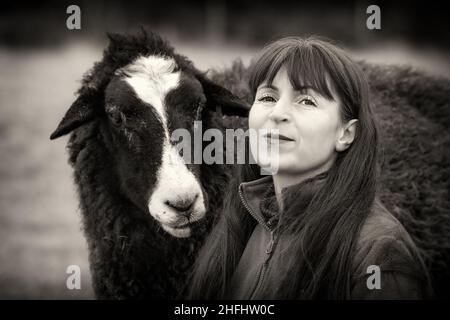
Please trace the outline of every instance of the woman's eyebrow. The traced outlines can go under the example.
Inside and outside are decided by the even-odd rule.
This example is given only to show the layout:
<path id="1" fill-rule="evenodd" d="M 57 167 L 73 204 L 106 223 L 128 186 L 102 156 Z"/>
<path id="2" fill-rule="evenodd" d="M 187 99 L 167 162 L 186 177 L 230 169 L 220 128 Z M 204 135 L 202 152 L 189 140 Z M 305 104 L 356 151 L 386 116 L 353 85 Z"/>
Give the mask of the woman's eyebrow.
<path id="1" fill-rule="evenodd" d="M 316 94 L 320 95 L 320 94 L 314 87 L 309 85 L 304 85 L 306 86 L 300 86 L 293 90 L 295 91 L 293 92 L 304 95 L 309 93 L 308 92 L 309 90 L 312 94 Z M 280 91 L 278 87 L 272 84 L 263 84 L 258 87 L 258 90 L 265 89 L 271 89 L 276 91 Z"/>
<path id="2" fill-rule="evenodd" d="M 274 90 L 279 91 L 278 87 L 274 86 L 276 85 L 270 84 L 263 84 L 257 88 L 260 89 L 270 89 Z"/>
<path id="3" fill-rule="evenodd" d="M 299 87 L 298 86 L 295 90 L 294 88 L 294 92 L 298 92 L 304 94 L 308 92 L 308 90 L 310 90 L 314 92 L 316 92 L 313 87 L 309 86 L 303 86 Z"/>

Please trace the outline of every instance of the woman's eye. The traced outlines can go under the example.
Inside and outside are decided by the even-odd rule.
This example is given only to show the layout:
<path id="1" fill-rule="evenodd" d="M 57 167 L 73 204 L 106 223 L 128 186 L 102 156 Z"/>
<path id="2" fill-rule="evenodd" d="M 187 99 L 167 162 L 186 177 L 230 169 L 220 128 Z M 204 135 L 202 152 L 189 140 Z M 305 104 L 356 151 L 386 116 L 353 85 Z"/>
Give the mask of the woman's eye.
<path id="1" fill-rule="evenodd" d="M 268 96 L 263 96 L 259 98 L 258 97 L 258 101 L 263 102 L 276 102 L 276 99 L 274 97 L 270 96 L 266 95 Z"/>
<path id="2" fill-rule="evenodd" d="M 299 103 L 302 104 L 310 106 L 317 106 L 316 102 L 311 98 L 304 98 L 300 100 Z"/>

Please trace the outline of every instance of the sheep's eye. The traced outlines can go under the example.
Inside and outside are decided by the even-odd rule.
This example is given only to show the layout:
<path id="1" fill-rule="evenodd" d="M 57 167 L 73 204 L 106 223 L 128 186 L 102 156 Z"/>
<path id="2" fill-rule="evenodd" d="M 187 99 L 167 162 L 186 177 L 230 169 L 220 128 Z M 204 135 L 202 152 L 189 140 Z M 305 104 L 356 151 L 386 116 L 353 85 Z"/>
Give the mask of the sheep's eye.
<path id="1" fill-rule="evenodd" d="M 108 117 L 111 122 L 114 126 L 119 126 L 123 123 L 124 119 L 124 117 L 122 113 L 118 111 L 113 111 L 115 112 L 108 112 Z"/>

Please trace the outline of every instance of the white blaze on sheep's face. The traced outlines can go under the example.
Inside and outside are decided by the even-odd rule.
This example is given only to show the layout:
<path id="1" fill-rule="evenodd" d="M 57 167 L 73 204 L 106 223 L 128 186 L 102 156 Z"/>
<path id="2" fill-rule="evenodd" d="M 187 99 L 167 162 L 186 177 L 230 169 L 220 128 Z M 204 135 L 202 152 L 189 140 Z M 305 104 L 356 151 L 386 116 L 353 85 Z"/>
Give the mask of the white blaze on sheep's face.
<path id="1" fill-rule="evenodd" d="M 176 237 L 189 237 L 191 233 L 189 224 L 203 218 L 205 214 L 205 207 L 203 194 L 199 182 L 194 175 L 187 167 L 182 158 L 174 147 L 169 143 L 169 131 L 167 121 L 167 109 L 164 103 L 167 93 L 179 86 L 180 72 L 174 72 L 176 64 L 173 59 L 157 56 L 139 57 L 134 63 L 125 68 L 126 78 L 127 83 L 132 87 L 137 97 L 154 108 L 161 119 L 165 134 L 165 140 L 163 144 L 161 165 L 158 169 L 156 183 L 149 201 L 149 210 L 151 214 L 162 226 L 164 230 Z"/>
<path id="2" fill-rule="evenodd" d="M 164 127 L 167 134 L 168 134 L 166 112 L 164 104 L 164 100 L 168 92 L 176 88 L 179 84 L 180 76 L 180 72 L 173 72 L 176 67 L 176 62 L 172 59 L 156 56 L 150 56 L 148 57 L 140 57 L 131 64 L 125 68 L 128 77 L 125 79 L 129 85 L 133 88 L 138 98 L 152 106 L 163 121 Z"/>
<path id="3" fill-rule="evenodd" d="M 149 209 L 151 213 L 161 224 L 164 230 L 177 237 L 186 237 L 190 236 L 191 231 L 188 224 L 199 220 L 205 216 L 205 208 L 202 190 L 198 181 L 193 174 L 186 166 L 175 148 L 168 144 L 164 144 L 162 164 L 158 172 L 157 185 L 151 197 L 149 205 Z M 177 204 L 187 204 L 189 212 L 189 220 L 176 209 Z"/>

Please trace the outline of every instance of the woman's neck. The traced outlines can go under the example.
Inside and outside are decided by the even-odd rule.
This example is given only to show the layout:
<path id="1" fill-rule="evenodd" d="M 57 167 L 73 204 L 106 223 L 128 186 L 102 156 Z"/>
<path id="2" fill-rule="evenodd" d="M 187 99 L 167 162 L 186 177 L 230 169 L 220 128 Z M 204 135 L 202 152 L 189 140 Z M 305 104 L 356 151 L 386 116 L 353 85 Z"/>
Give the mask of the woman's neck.
<path id="1" fill-rule="evenodd" d="M 323 166 L 316 169 L 299 174 L 285 173 L 278 173 L 273 175 L 273 180 L 276 197 L 279 206 L 281 210 L 283 209 L 282 192 L 283 189 L 288 187 L 294 185 L 298 184 L 306 180 L 324 172 L 328 170 L 328 166 Z"/>

